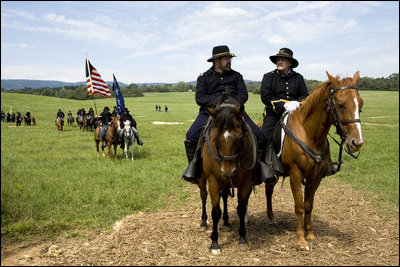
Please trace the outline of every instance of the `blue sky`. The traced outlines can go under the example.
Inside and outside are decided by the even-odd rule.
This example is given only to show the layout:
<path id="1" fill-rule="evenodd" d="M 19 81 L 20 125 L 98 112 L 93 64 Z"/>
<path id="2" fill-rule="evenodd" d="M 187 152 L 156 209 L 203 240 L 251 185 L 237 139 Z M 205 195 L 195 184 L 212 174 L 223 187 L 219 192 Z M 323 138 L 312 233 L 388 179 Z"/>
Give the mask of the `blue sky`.
<path id="1" fill-rule="evenodd" d="M 274 69 L 275 65 L 269 60 L 269 56 L 277 53 L 280 48 L 287 47 L 293 50 L 294 56 L 300 63 L 296 70 L 307 79 L 327 80 L 325 71 L 342 77 L 351 76 L 359 69 L 362 77 L 385 77 L 399 71 L 399 2 L 353 2 L 349 1 L 307 2 L 252 2 L 246 1 L 224 2 L 204 1 L 172 2 L 129 1 L 119 2 L 103 1 L 99 2 L 71 1 L 1 1 L 1 79 L 37 79 L 76 82 L 85 80 L 84 64 L 86 55 L 106 81 L 112 81 L 113 72 L 119 82 L 129 83 L 195 81 L 200 73 L 210 68 L 212 64 L 206 61 L 211 55 L 213 46 L 225 44 L 237 55 L 232 62 L 232 68 L 241 73 L 246 80 L 261 81 L 263 74 Z"/>

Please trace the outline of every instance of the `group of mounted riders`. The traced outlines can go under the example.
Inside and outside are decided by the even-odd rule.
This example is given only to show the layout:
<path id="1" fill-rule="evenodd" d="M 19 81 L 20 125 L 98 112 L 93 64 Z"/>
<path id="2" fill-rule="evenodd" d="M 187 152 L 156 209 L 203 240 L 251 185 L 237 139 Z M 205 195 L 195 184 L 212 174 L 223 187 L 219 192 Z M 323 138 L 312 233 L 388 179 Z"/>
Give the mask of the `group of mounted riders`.
<path id="1" fill-rule="evenodd" d="M 23 115 L 19 112 L 18 111 L 16 116 L 14 112 L 11 113 L 9 112 L 8 111 L 6 115 L 4 111 L 1 111 L 2 118 L 2 122 L 6 122 L 8 123 L 12 122 L 12 123 L 16 122 L 16 126 L 21 126 L 21 123 L 24 118 L 25 125 L 31 125 L 32 120 L 33 122 L 33 118 L 31 115 L 29 110 L 28 109 L 24 117 L 21 116 Z"/>
<path id="2" fill-rule="evenodd" d="M 292 69 L 298 66 L 298 62 L 293 56 L 292 50 L 285 48 L 281 48 L 277 54 L 269 57 L 272 62 L 278 67 L 274 70 L 263 75 L 261 86 L 261 100 L 265 105 L 264 116 L 261 130 L 245 112 L 244 116 L 244 120 L 250 127 L 256 137 L 258 158 L 257 165 L 257 171 L 253 179 L 253 184 L 259 184 L 263 182 L 267 184 L 272 184 L 277 183 L 278 177 L 274 168 L 265 162 L 267 152 L 276 154 L 272 147 L 272 138 L 273 132 L 284 111 L 293 111 L 300 105 L 300 101 L 304 100 L 308 95 L 307 90 L 303 76 Z M 200 107 L 198 115 L 186 134 L 185 146 L 187 157 L 189 164 L 181 177 L 185 180 L 195 184 L 199 184 L 201 166 L 201 160 L 197 160 L 200 156 L 200 151 L 198 143 L 209 116 L 206 108 L 215 108 L 216 104 L 223 98 L 227 96 L 235 97 L 243 106 L 248 99 L 248 94 L 244 80 L 241 74 L 231 68 L 231 59 L 237 56 L 229 51 L 228 45 L 215 46 L 212 51 L 212 57 L 206 61 L 213 63 L 212 67 L 205 72 L 200 74 L 197 80 L 195 101 Z"/>
<path id="3" fill-rule="evenodd" d="M 112 113 L 110 113 L 110 109 L 108 107 L 104 107 L 103 111 L 98 117 L 94 116 L 94 112 L 92 107 L 90 107 L 88 113 L 86 113 L 84 108 L 78 110 L 76 120 L 78 125 L 82 128 L 83 123 L 85 118 L 89 122 L 86 127 L 90 128 L 92 127 L 94 128 L 101 127 L 99 134 L 101 137 L 103 142 L 102 146 L 103 148 L 107 146 L 106 141 L 106 132 L 109 125 L 112 120 L 119 120 L 119 125 L 123 126 L 125 121 L 129 121 L 132 128 L 137 141 L 137 145 L 143 145 L 143 143 L 139 136 L 137 129 L 137 123 L 129 112 L 128 108 L 124 108 L 122 113 L 120 116 L 115 105 Z M 120 126 L 119 137 L 119 141 L 121 149 L 125 148 L 124 147 L 124 139 L 123 139 L 125 128 Z M 61 119 L 61 123 L 64 124 L 64 119 L 65 115 L 63 111 L 59 109 L 56 116 L 56 121 L 59 116 Z M 68 113 L 68 118 L 73 118 L 72 112 L 70 110 Z"/>

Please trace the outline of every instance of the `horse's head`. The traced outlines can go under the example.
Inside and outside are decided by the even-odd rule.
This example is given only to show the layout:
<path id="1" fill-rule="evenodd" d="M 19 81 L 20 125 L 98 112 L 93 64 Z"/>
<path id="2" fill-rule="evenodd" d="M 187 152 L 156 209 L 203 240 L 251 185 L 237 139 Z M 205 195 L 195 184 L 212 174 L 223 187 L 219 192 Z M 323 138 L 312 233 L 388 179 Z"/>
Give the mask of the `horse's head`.
<path id="1" fill-rule="evenodd" d="M 364 141 L 362 136 L 361 127 L 360 114 L 363 104 L 363 100 L 360 96 L 356 86 L 360 78 L 359 71 L 357 71 L 352 78 L 346 78 L 339 80 L 326 72 L 328 76 L 330 85 L 328 85 L 329 93 L 327 100 L 327 106 L 332 115 L 332 120 L 337 129 L 337 133 L 344 139 L 349 152 L 352 153 L 359 151 Z"/>
<path id="2" fill-rule="evenodd" d="M 238 169 L 243 152 L 245 138 L 243 117 L 244 107 L 236 102 L 228 102 L 230 101 L 219 104 L 215 109 L 208 108 L 209 113 L 213 118 L 213 125 L 210 131 L 210 135 L 214 142 L 217 153 L 221 163 L 221 172 L 224 176 L 229 177 L 233 176 Z"/>

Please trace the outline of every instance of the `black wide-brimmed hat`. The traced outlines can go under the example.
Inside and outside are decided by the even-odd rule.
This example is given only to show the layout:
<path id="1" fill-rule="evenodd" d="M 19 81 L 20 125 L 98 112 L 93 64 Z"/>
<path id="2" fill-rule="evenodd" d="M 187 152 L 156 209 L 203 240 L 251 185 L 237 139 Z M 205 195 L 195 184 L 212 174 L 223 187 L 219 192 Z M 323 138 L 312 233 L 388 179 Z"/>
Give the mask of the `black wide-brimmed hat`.
<path id="1" fill-rule="evenodd" d="M 294 58 L 293 57 L 293 51 L 288 48 L 281 48 L 278 53 L 279 54 L 274 55 L 269 57 L 271 61 L 275 64 L 276 64 L 277 58 L 281 57 L 290 59 L 292 62 L 292 66 L 290 67 L 294 68 L 298 66 L 299 65 L 298 61 Z"/>
<path id="2" fill-rule="evenodd" d="M 106 107 L 104 107 L 103 111 L 107 111 L 105 110 L 109 111 L 109 109 L 106 105 Z"/>
<path id="3" fill-rule="evenodd" d="M 129 113 L 129 110 L 125 107 L 123 110 L 124 113 L 125 111 Z"/>
<path id="4" fill-rule="evenodd" d="M 220 45 L 222 46 L 215 46 L 212 51 L 212 57 L 207 60 L 208 62 L 212 62 L 215 59 L 221 57 L 228 56 L 232 57 L 236 57 L 236 55 L 230 52 L 229 47 L 225 45 Z"/>

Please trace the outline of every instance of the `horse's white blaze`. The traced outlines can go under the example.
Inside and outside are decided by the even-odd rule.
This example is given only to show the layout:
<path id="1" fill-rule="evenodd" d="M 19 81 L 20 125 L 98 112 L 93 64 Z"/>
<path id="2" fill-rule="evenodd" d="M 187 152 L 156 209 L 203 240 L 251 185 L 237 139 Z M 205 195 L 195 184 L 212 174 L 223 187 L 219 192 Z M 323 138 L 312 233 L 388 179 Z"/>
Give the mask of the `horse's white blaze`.
<path id="1" fill-rule="evenodd" d="M 228 139 L 231 135 L 229 131 L 225 131 L 224 136 L 224 137 L 226 141 L 227 143 L 228 141 Z"/>
<path id="2" fill-rule="evenodd" d="M 356 105 L 354 113 L 355 119 L 360 119 L 359 112 L 359 107 L 358 102 L 356 97 L 354 97 L 355 107 Z M 356 122 L 356 125 L 359 132 L 360 139 L 360 143 L 363 143 L 363 139 L 361 129 L 361 124 L 360 122 Z"/>

